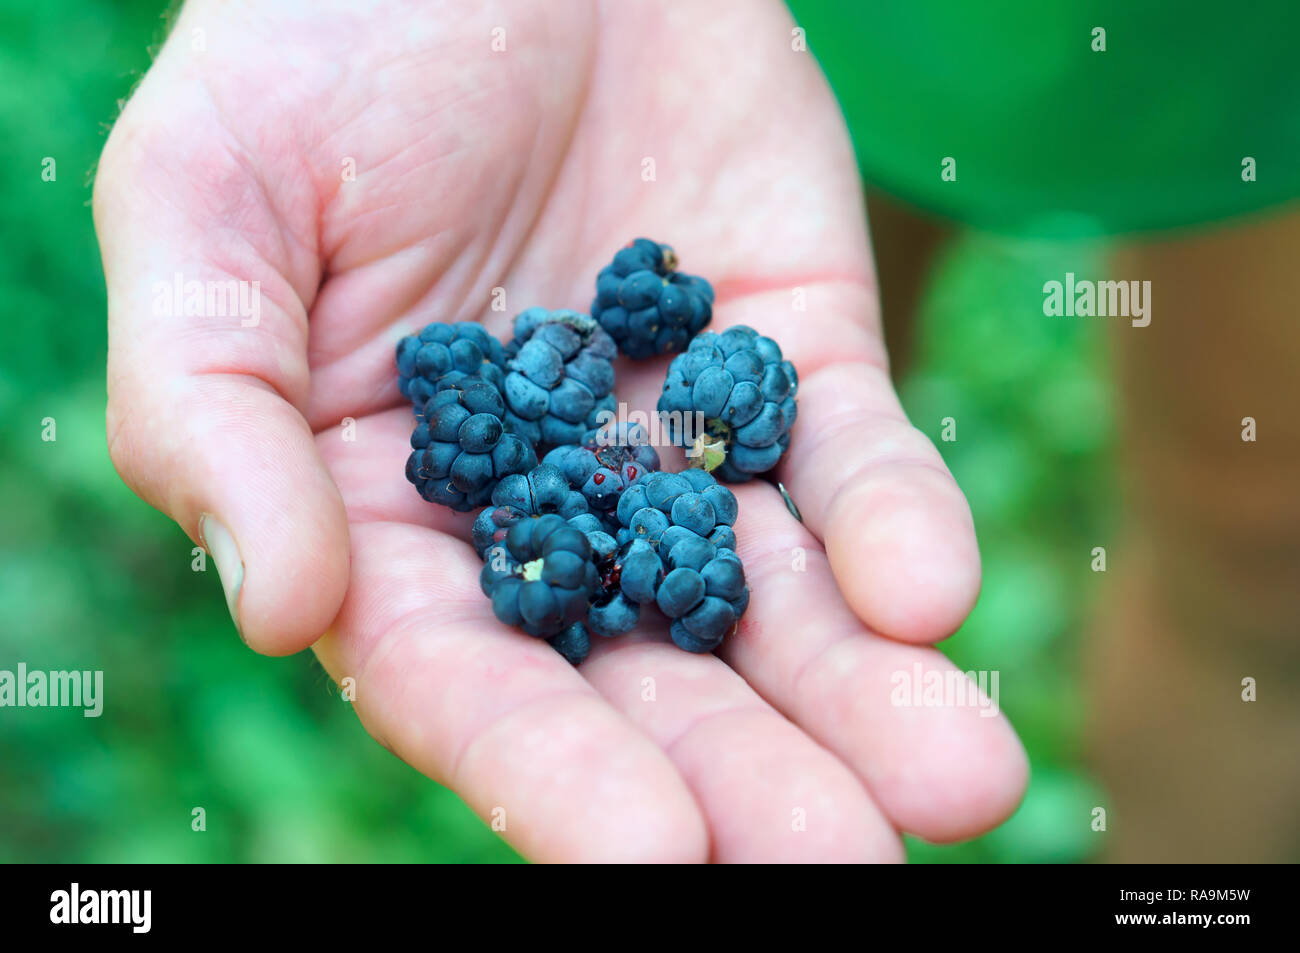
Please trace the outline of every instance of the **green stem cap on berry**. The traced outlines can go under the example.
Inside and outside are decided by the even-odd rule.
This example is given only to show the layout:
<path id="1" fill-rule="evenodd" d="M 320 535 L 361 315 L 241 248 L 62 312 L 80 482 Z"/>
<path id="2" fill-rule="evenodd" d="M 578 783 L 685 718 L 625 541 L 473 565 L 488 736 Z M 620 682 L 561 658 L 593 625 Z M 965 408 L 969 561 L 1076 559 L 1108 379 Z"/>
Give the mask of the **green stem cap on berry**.
<path id="1" fill-rule="evenodd" d="M 716 435 L 708 434 L 701 434 L 695 440 L 690 450 L 687 450 L 688 466 L 711 472 L 725 462 L 727 455 L 727 444 L 724 438 Z"/>

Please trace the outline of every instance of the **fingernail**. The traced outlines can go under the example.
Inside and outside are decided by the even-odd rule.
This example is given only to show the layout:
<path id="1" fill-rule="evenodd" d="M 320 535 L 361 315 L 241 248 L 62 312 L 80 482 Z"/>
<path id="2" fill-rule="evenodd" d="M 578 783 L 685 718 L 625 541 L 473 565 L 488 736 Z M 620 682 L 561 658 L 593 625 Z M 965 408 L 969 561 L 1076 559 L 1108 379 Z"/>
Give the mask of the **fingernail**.
<path id="1" fill-rule="evenodd" d="M 801 513 L 788 491 L 782 483 L 778 481 L 776 485 L 790 513 L 798 522 L 802 523 L 803 521 Z"/>
<path id="2" fill-rule="evenodd" d="M 202 544 L 214 562 L 221 581 L 230 613 L 242 640 L 243 636 L 238 613 L 238 601 L 244 578 L 244 565 L 234 538 L 226 527 L 210 514 L 205 513 L 200 517 L 199 530 Z"/>

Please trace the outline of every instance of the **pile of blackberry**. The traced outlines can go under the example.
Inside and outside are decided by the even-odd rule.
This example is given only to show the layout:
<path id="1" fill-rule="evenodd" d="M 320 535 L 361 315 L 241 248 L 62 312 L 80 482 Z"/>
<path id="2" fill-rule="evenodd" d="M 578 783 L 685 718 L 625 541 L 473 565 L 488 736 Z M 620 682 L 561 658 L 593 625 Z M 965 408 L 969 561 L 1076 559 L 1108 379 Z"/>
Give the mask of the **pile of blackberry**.
<path id="1" fill-rule="evenodd" d="M 748 607 L 749 591 L 736 545 L 737 499 L 720 479 L 739 483 L 773 470 L 788 448 L 796 413 L 797 373 L 775 342 L 744 326 L 709 332 L 714 296 L 709 281 L 680 272 L 672 247 L 640 237 L 622 248 L 598 275 L 591 313 L 530 307 L 515 317 L 512 339 L 503 345 L 474 323 L 434 323 L 398 342 L 396 355 L 399 390 L 411 402 L 416 422 L 405 474 L 423 498 L 461 512 L 477 511 L 472 541 L 484 564 L 479 581 L 498 619 L 546 641 L 575 666 L 587 658 L 592 636 L 613 637 L 632 631 L 646 608 L 667 618 L 670 639 L 685 651 L 701 653 L 717 649 Z M 657 409 L 670 440 L 686 449 L 690 466 L 680 473 L 665 473 L 645 427 L 624 422 L 615 395 L 615 360 L 619 353 L 637 360 L 673 353 Z"/>

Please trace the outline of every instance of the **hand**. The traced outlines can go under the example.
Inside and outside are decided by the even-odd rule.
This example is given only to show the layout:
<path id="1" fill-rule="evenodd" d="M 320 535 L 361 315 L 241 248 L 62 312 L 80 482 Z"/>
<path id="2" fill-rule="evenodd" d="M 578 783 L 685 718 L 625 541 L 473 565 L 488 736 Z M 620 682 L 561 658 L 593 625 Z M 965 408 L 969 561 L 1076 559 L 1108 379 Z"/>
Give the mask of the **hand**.
<path id="1" fill-rule="evenodd" d="M 127 482 L 213 552 L 241 635 L 256 651 L 283 655 L 311 645 L 333 677 L 356 679 L 356 711 L 375 738 L 430 777 L 453 788 L 527 857 L 542 860 L 899 860 L 901 830 L 939 841 L 969 837 L 1001 821 L 1017 805 L 1027 777 L 1024 755 L 1008 724 L 969 707 L 894 707 L 893 674 L 953 667 L 930 646 L 960 625 L 979 592 L 978 556 L 969 508 L 931 443 L 909 425 L 889 382 L 855 163 L 838 110 L 810 53 L 792 51 L 789 14 L 778 3 L 722 2 L 699 8 L 663 3 L 282 3 L 258 7 L 195 0 L 186 9 L 113 132 L 101 160 L 94 205 L 109 290 L 109 438 L 114 462 Z M 524 306 L 587 307 L 598 269 L 620 245 L 640 234 L 673 243 L 686 271 L 710 278 L 717 292 L 714 329 L 744 322 L 777 339 L 800 371 L 799 422 L 780 476 L 804 513 L 800 526 L 769 483 L 740 486 L 739 539 L 753 597 L 747 616 L 716 657 L 684 654 L 654 630 L 601 644 L 577 671 L 544 643 L 498 624 L 477 585 L 479 563 L 467 541 L 470 518 L 423 502 L 402 477 L 413 418 L 396 391 L 395 340 L 433 320 L 483 320 L 499 337 Z M 159 316 L 159 297 L 178 273 L 187 282 L 259 281 L 260 315 Z M 666 368 L 663 361 L 619 367 L 618 395 L 633 409 L 652 410 Z M 494 288 L 506 289 L 507 312 L 489 310 Z M 505 51 L 492 50 L 495 28 L 504 27 Z"/>

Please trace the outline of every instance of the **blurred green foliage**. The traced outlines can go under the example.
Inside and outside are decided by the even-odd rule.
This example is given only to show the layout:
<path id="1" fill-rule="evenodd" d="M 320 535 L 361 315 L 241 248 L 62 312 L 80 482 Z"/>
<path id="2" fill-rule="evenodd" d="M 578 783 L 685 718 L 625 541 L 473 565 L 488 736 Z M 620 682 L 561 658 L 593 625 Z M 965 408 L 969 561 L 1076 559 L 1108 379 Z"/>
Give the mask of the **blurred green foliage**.
<path id="1" fill-rule="evenodd" d="M 914 860 L 1060 862 L 1088 859 L 1097 836 L 1090 829 L 1092 807 L 1107 803 L 1081 769 L 1079 728 L 1083 713 L 1074 650 L 1087 622 L 1086 611 L 1100 575 L 1091 571 L 1092 551 L 1110 515 L 1103 502 L 1114 498 L 1110 471 L 1113 418 L 1101 323 L 1043 316 L 1043 276 L 1097 273 L 1103 249 L 1091 245 L 1022 241 L 967 233 L 942 255 L 922 306 L 916 367 L 901 387 L 902 400 L 912 422 L 935 442 L 972 505 L 983 562 L 983 593 L 970 619 L 942 648 L 965 671 L 999 671 L 1000 703 L 1028 750 L 1033 774 L 1024 804 L 1007 824 L 972 843 L 940 848 L 912 841 L 908 853 Z M 944 420 L 954 422 L 956 439 L 944 441 Z"/>
<path id="2" fill-rule="evenodd" d="M 105 336 L 103 281 L 89 210 L 94 164 L 110 124 L 164 32 L 158 6 L 87 0 L 46 5 L 5 1 L 0 12 L 0 151 L 8 179 L 0 219 L 0 475 L 0 668 L 101 669 L 112 717 L 84 718 L 78 709 L 4 709 L 0 714 L 0 861 L 510 861 L 518 858 L 450 792 L 429 782 L 374 744 L 309 653 L 278 661 L 255 656 L 240 643 L 227 616 L 214 570 L 194 572 L 190 540 L 121 485 L 108 459 L 103 433 Z M 1087 555 L 1100 523 L 1110 432 L 1107 387 L 1094 324 L 1042 319 L 1041 274 L 1087 273 L 1096 249 L 1014 244 L 970 236 L 949 251 L 926 300 L 920 361 L 903 394 L 916 424 L 938 442 L 944 417 L 956 418 L 959 439 L 939 444 L 974 506 L 985 562 L 985 590 L 975 614 L 947 649 L 965 669 L 1000 669 L 1002 703 L 1029 747 L 1035 773 L 1026 803 L 1007 826 L 970 844 L 942 848 L 912 842 L 916 860 L 1075 860 L 1089 855 L 1088 811 L 1099 797 L 1078 766 L 1079 692 L 1071 656 L 1091 580 Z M 206 832 L 191 831 L 193 808 L 206 810 Z M 41 178 L 46 156 L 57 162 L 54 182 Z M 45 418 L 54 418 L 57 440 L 42 440 Z"/>

